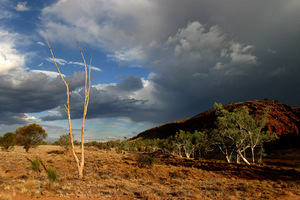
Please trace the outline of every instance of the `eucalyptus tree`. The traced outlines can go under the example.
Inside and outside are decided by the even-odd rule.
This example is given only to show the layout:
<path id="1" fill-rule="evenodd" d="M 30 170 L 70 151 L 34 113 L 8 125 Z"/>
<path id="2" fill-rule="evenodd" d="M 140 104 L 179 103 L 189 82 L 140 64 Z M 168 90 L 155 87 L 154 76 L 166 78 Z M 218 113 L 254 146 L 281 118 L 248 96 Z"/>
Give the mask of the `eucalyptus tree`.
<path id="1" fill-rule="evenodd" d="M 252 157 L 252 163 L 255 163 L 255 148 L 258 147 L 263 147 L 263 144 L 270 141 L 277 139 L 278 139 L 278 137 L 275 132 L 271 134 L 269 131 L 265 131 L 263 130 L 267 121 L 267 118 L 269 111 L 268 107 L 261 118 L 262 119 L 256 119 L 252 116 L 250 115 L 248 110 L 247 107 L 242 107 L 242 108 L 239 112 L 239 118 L 240 118 L 238 122 L 240 127 L 246 132 L 249 138 L 248 140 L 251 151 Z"/>
<path id="2" fill-rule="evenodd" d="M 222 104 L 215 103 L 215 106 L 217 118 L 216 125 L 218 127 L 214 131 L 213 137 L 220 149 L 225 155 L 227 162 L 231 162 L 231 159 L 233 152 L 237 152 L 237 160 L 238 162 L 240 157 L 245 163 L 250 164 L 249 162 L 243 154 L 249 148 L 251 149 L 252 157 L 252 162 L 255 163 L 255 151 L 254 151 L 257 146 L 262 146 L 266 142 L 271 141 L 277 138 L 276 133 L 271 134 L 268 132 L 263 131 L 267 118 L 268 111 L 267 109 L 261 119 L 255 119 L 249 112 L 248 107 L 244 106 L 231 112 L 223 108 Z"/>
<path id="3" fill-rule="evenodd" d="M 48 135 L 44 129 L 39 125 L 35 123 L 26 126 L 20 127 L 16 130 L 16 138 L 17 144 L 24 146 L 24 149 L 28 152 L 30 148 L 36 147 L 39 143 L 43 141 Z"/>
<path id="4" fill-rule="evenodd" d="M 195 150 L 197 150 L 202 144 L 204 140 L 204 136 L 203 138 L 204 133 L 203 132 L 195 131 L 192 133 L 188 131 L 186 132 L 182 130 L 178 131 L 180 132 L 177 132 L 174 138 L 176 144 L 180 150 L 182 149 L 186 157 L 189 158 L 194 154 Z"/>
<path id="5" fill-rule="evenodd" d="M 239 131 L 236 127 L 234 113 L 232 113 L 223 108 L 222 104 L 219 104 L 215 103 L 216 115 L 217 115 L 216 124 L 217 128 L 213 131 L 213 139 L 221 151 L 225 156 L 227 162 L 230 163 L 232 158 L 233 153 L 236 152 L 238 147 L 241 146 L 241 141 L 240 139 L 238 144 L 236 141 L 238 140 L 239 135 Z M 241 136 L 241 139 L 245 137 L 244 133 L 242 138 Z"/>
<path id="6" fill-rule="evenodd" d="M 3 137 L 0 137 L 0 146 L 2 146 L 2 149 L 6 151 L 10 151 L 9 150 L 14 148 L 14 146 L 16 143 L 16 134 L 12 132 L 8 132 L 4 134 Z"/>

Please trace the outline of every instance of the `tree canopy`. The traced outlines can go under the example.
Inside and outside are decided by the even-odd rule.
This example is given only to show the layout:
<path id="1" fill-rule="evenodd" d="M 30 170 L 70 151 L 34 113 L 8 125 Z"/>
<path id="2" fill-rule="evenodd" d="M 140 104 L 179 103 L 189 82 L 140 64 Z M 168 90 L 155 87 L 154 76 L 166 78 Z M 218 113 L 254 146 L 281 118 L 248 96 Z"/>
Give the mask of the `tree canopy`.
<path id="1" fill-rule="evenodd" d="M 5 133 L 2 138 L 1 136 L 0 138 L 0 146 L 2 146 L 2 149 L 6 151 L 9 151 L 9 149 L 13 148 L 16 143 L 16 134 L 12 132 L 7 132 L 9 133 Z"/>
<path id="2" fill-rule="evenodd" d="M 20 145 L 24 146 L 24 148 L 26 151 L 27 153 L 30 148 L 35 147 L 47 137 L 48 135 L 44 129 L 39 125 L 35 123 L 26 126 L 20 127 L 16 130 L 16 135 L 17 143 Z"/>
<path id="3" fill-rule="evenodd" d="M 240 157 L 245 163 L 250 164 L 244 155 L 243 155 L 248 148 L 251 148 L 252 158 L 252 162 L 255 163 L 255 152 L 254 150 L 257 146 L 262 148 L 264 143 L 270 141 L 274 140 L 278 138 L 276 133 L 271 134 L 267 131 L 263 131 L 267 118 L 268 110 L 266 110 L 262 118 L 256 120 L 253 116 L 249 114 L 248 108 L 245 106 L 239 109 L 235 109 L 233 112 L 229 112 L 229 111 L 223 108 L 222 104 L 215 103 L 216 112 L 217 118 L 216 124 L 217 128 L 214 132 L 214 138 L 219 148 L 225 155 L 227 162 L 231 162 L 231 157 L 234 151 L 237 153 L 237 160 L 238 162 Z"/>

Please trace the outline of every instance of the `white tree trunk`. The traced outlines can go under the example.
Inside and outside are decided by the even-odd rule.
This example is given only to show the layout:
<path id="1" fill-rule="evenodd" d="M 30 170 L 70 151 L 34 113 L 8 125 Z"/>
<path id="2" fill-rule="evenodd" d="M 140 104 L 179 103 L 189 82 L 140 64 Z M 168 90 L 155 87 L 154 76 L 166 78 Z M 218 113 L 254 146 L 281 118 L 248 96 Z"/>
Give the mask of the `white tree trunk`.
<path id="1" fill-rule="evenodd" d="M 239 156 L 241 157 L 239 158 L 243 158 L 242 159 L 246 164 L 250 165 L 249 161 L 243 156 L 240 150 L 237 151 Z"/>
<path id="2" fill-rule="evenodd" d="M 254 147 L 251 147 L 252 157 L 252 162 L 254 165 L 255 161 L 255 156 Z"/>
<path id="3" fill-rule="evenodd" d="M 226 161 L 229 163 L 231 163 L 231 160 L 228 155 L 224 156 L 226 157 Z"/>
<path id="4" fill-rule="evenodd" d="M 81 160 L 79 160 L 76 154 L 74 145 L 74 141 L 72 131 L 71 121 L 70 108 L 70 99 L 69 95 L 70 93 L 69 89 L 69 85 L 65 80 L 61 73 L 57 64 L 53 53 L 51 47 L 47 38 L 46 39 L 47 43 L 53 59 L 54 63 L 61 78 L 66 87 L 67 99 L 67 103 L 65 106 L 68 117 L 69 131 L 71 143 L 72 153 L 77 165 L 78 171 L 78 175 L 79 179 L 83 179 L 84 159 L 84 128 L 87 111 L 89 100 L 90 88 L 91 80 L 90 76 L 91 72 L 91 62 L 90 60 L 89 70 L 89 74 L 88 76 L 86 62 L 83 54 L 80 47 L 77 39 L 76 39 L 78 46 L 79 49 L 83 59 L 85 68 L 85 92 L 84 107 L 82 123 L 81 140 Z"/>

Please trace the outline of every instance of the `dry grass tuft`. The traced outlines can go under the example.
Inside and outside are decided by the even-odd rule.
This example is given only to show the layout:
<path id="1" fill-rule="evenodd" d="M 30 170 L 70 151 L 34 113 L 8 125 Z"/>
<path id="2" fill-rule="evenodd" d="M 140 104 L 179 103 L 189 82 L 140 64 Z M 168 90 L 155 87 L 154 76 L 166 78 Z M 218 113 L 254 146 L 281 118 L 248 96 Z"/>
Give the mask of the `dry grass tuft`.
<path id="1" fill-rule="evenodd" d="M 0 200 L 12 200 L 12 196 L 9 194 L 3 193 L 5 192 L 0 192 Z"/>

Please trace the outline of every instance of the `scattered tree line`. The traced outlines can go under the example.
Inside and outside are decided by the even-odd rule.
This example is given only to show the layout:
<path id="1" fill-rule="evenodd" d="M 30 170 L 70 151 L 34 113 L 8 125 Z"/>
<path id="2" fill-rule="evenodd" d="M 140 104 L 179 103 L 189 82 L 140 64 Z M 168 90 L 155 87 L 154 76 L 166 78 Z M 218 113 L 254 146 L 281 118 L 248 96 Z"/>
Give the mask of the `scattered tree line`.
<path id="1" fill-rule="evenodd" d="M 87 146 L 94 146 L 100 149 L 109 150 L 113 148 L 118 152 L 126 151 L 153 152 L 159 150 L 162 152 L 189 158 L 200 158 L 210 152 L 217 151 L 223 154 L 225 159 L 229 163 L 235 161 L 239 164 L 240 160 L 250 165 L 247 155 L 251 155 L 251 162 L 254 163 L 258 160 L 259 163 L 264 155 L 264 144 L 271 141 L 278 139 L 277 133 L 272 134 L 264 130 L 265 125 L 268 113 L 268 109 L 266 109 L 262 117 L 259 119 L 254 118 L 249 112 L 246 106 L 236 109 L 231 112 L 223 108 L 222 104 L 215 103 L 216 114 L 217 118 L 216 123 L 216 128 L 209 132 L 195 130 L 194 132 L 179 130 L 175 135 L 165 139 L 161 139 L 157 138 L 153 139 L 135 140 L 134 141 L 125 139 L 124 141 L 116 140 L 118 141 L 98 142 L 95 141 L 84 144 Z M 19 127 L 15 133 L 9 132 L 0 138 L 0 144 L 3 150 L 7 151 L 16 144 L 22 145 L 27 153 L 30 148 L 37 146 L 41 141 L 47 137 L 47 134 L 41 126 L 36 124 L 31 124 L 27 126 Z M 70 134 L 60 135 L 59 140 L 53 143 L 63 147 L 66 153 L 70 150 L 71 144 Z M 260 159 L 256 159 L 257 152 Z"/>
<path id="2" fill-rule="evenodd" d="M 15 145 L 19 145 L 24 147 L 25 151 L 28 152 L 30 148 L 33 148 L 39 145 L 48 135 L 44 129 L 39 125 L 35 123 L 26 126 L 20 127 L 17 129 L 15 133 L 11 132 L 9 132 L 3 135 L 3 137 L 0 137 L 0 145 L 4 151 L 9 151 L 9 150 L 14 148 Z"/>
<path id="3" fill-rule="evenodd" d="M 251 163 L 261 162 L 264 155 L 264 144 L 271 141 L 278 139 L 276 133 L 270 133 L 264 129 L 268 113 L 268 109 L 266 109 L 263 115 L 260 119 L 255 119 L 249 112 L 246 106 L 233 110 L 235 111 L 230 112 L 223 108 L 222 104 L 215 103 L 216 115 L 217 115 L 216 128 L 209 132 L 195 130 L 194 132 L 179 130 L 175 135 L 165 139 L 161 139 L 157 138 L 131 141 L 132 140 L 118 141 L 111 141 L 102 143 L 98 143 L 94 141 L 86 144 L 88 146 L 95 146 L 101 149 L 110 150 L 108 149 L 115 148 L 118 152 L 126 151 L 152 152 L 158 150 L 163 152 L 190 158 L 200 158 L 209 152 L 217 151 L 224 155 L 225 160 L 230 164 L 234 159 L 238 164 L 241 160 L 249 165 L 250 163 L 247 158 L 247 154 L 251 154 Z M 256 152 L 259 156 L 259 159 L 256 159 Z"/>

